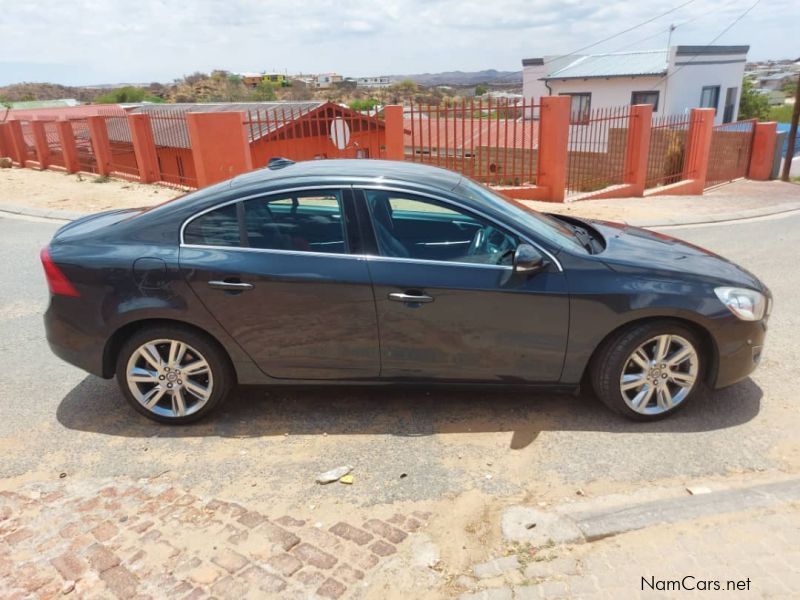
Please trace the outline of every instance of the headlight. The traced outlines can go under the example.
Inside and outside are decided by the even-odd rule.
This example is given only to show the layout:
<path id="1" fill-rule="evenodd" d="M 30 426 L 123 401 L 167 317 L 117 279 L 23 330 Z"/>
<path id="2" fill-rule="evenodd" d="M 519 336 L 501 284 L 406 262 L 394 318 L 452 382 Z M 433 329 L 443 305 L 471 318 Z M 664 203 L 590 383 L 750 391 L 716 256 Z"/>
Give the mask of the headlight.
<path id="1" fill-rule="evenodd" d="M 766 313 L 767 302 L 764 295 L 754 290 L 742 288 L 726 287 L 717 287 L 715 292 L 720 301 L 735 315 L 739 318 L 746 321 L 757 321 L 762 319 Z"/>

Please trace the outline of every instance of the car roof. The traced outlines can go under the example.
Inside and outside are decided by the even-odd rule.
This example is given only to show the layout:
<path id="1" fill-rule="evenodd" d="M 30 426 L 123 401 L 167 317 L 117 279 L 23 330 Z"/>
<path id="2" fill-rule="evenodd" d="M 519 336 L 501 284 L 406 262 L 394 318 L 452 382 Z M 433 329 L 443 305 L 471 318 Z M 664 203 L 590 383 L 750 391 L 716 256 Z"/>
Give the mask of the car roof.
<path id="1" fill-rule="evenodd" d="M 283 183 L 289 183 L 294 179 L 301 179 L 305 180 L 317 178 L 331 182 L 375 180 L 402 182 L 448 191 L 452 190 L 462 178 L 460 174 L 436 167 L 408 162 L 370 159 L 328 159 L 297 162 L 286 161 L 285 166 L 263 168 L 236 177 L 230 181 L 231 188 L 256 187 L 262 184 L 271 186 Z"/>

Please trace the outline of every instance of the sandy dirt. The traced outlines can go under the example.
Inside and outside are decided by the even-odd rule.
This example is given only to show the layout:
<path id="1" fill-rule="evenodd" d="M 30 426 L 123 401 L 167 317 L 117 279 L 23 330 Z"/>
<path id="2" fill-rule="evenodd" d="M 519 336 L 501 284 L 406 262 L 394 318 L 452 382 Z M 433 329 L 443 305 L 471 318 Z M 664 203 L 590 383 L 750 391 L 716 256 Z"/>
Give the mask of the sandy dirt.
<path id="1" fill-rule="evenodd" d="M 82 174 L 69 174 L 50 170 L 16 169 L 0 169 L 0 202 L 18 206 L 27 206 L 39 209 L 71 211 L 76 212 L 94 212 L 118 208 L 132 208 L 157 204 L 184 193 L 183 191 L 162 186 L 141 184 L 117 179 L 108 179 Z"/>

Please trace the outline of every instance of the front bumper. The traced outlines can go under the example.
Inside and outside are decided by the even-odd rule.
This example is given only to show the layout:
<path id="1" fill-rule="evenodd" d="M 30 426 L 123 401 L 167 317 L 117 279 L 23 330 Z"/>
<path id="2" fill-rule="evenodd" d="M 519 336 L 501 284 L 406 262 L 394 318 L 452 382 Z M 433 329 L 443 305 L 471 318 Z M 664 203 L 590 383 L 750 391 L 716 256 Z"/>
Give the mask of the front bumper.
<path id="1" fill-rule="evenodd" d="M 746 378 L 756 369 L 760 362 L 764 347 L 767 329 L 767 322 L 766 318 L 760 321 L 750 322 L 742 321 L 732 316 L 713 331 L 717 352 L 717 364 L 710 381 L 712 388 L 719 389 L 734 384 Z"/>

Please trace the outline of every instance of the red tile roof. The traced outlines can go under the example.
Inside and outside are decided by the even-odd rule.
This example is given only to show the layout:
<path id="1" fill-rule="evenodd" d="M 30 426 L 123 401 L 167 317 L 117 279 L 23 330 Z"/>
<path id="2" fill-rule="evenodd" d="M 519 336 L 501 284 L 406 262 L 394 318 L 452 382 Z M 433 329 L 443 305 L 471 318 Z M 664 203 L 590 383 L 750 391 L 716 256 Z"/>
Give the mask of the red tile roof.
<path id="1" fill-rule="evenodd" d="M 538 148 L 538 121 L 531 120 L 477 119 L 446 118 L 421 119 L 415 115 L 413 120 L 408 117 L 404 119 L 404 143 L 405 147 L 432 148 L 468 149 L 483 146 L 526 149 Z"/>

